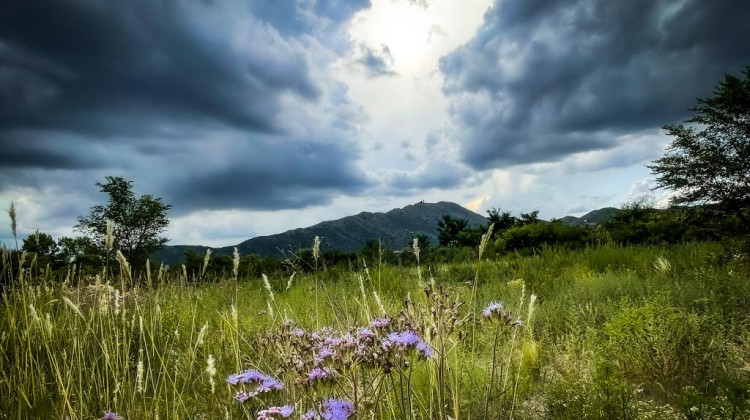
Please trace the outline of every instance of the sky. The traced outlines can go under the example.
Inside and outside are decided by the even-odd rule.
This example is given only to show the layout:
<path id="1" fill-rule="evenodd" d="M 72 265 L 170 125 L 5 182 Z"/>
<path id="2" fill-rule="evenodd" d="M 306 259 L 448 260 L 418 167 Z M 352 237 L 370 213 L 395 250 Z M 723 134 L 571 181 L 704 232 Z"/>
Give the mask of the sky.
<path id="1" fill-rule="evenodd" d="M 0 202 L 5 211 L 13 201 L 18 214 L 18 234 L 21 239 L 37 229 L 55 236 L 73 236 L 76 218 L 107 199 L 94 184 L 114 175 L 131 180 L 137 193 L 156 195 L 171 205 L 170 244 L 232 245 L 254 236 L 272 234 L 366 211 L 385 211 L 420 201 L 453 201 L 482 214 L 494 206 L 517 214 L 539 209 L 541 218 L 557 218 L 642 199 L 663 203 L 668 191 L 652 191 L 654 183 L 646 164 L 662 155 L 670 141 L 660 126 L 686 120 L 698 97 L 708 97 L 725 73 L 738 75 L 750 62 L 750 2 L 735 0 L 192 0 L 34 0 L 0 5 Z M 0 242 L 12 245 L 8 214 L 0 213 Z"/>

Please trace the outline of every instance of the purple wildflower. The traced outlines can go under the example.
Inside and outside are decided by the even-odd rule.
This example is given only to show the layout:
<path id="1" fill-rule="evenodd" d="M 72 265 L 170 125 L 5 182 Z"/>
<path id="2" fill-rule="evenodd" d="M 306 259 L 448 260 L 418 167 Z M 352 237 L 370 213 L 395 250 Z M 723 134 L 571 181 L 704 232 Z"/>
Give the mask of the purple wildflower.
<path id="1" fill-rule="evenodd" d="M 317 418 L 318 418 L 318 416 L 315 410 L 309 410 L 301 416 L 301 419 L 304 420 L 313 420 Z"/>
<path id="2" fill-rule="evenodd" d="M 490 318 L 493 314 L 494 313 L 498 313 L 502 311 L 503 309 L 503 304 L 500 302 L 493 301 L 495 302 L 490 302 L 490 303 L 482 312 L 484 318 Z"/>
<path id="3" fill-rule="evenodd" d="M 374 338 L 375 336 L 374 332 L 370 329 L 366 328 L 359 328 L 358 330 L 358 334 L 361 340 L 370 340 Z"/>
<path id="4" fill-rule="evenodd" d="M 432 349 L 428 344 L 423 341 L 422 341 L 416 345 L 416 348 L 418 352 L 420 357 L 424 359 L 429 359 L 432 355 L 433 350 Z"/>
<path id="5" fill-rule="evenodd" d="M 376 319 L 371 322 L 371 326 L 374 328 L 383 328 L 389 325 L 391 321 L 387 318 L 379 318 L 381 319 Z"/>
<path id="6" fill-rule="evenodd" d="M 276 407 L 271 407 L 265 410 L 258 411 L 257 418 L 259 420 L 270 420 L 275 418 L 275 415 L 279 415 L 284 418 L 290 417 L 294 410 L 294 406 L 287 405 L 286 406 Z"/>
<path id="7" fill-rule="evenodd" d="M 326 368 L 321 369 L 321 368 L 316 367 L 308 374 L 308 378 L 310 382 L 313 382 L 318 380 L 325 379 L 332 375 L 330 369 Z"/>
<path id="8" fill-rule="evenodd" d="M 421 338 L 413 331 L 409 330 L 405 330 L 401 332 L 393 332 L 388 335 L 385 343 L 387 347 L 396 346 L 402 349 L 405 349 L 409 347 L 415 346 L 421 342 L 422 342 Z"/>
<path id="9" fill-rule="evenodd" d="M 232 385 L 247 384 L 256 385 L 255 391 L 247 392 L 240 392 L 236 394 L 235 399 L 240 402 L 244 402 L 260 393 L 264 393 L 276 390 L 284 389 L 284 385 L 279 380 L 254 369 L 250 369 L 237 374 L 232 374 L 227 377 L 227 382 Z"/>
<path id="10" fill-rule="evenodd" d="M 322 360 L 334 356 L 334 353 L 329 346 L 324 346 L 319 349 L 318 354 L 318 358 Z"/>
<path id="11" fill-rule="evenodd" d="M 333 347 L 337 347 L 341 345 L 342 340 L 338 338 L 331 336 L 325 337 L 324 342 L 324 344 L 327 346 Z"/>
<path id="12" fill-rule="evenodd" d="M 99 420 L 123 420 L 123 417 L 119 416 L 116 412 L 110 411 L 106 411 L 105 413 L 104 411 L 104 416 Z"/>
<path id="13" fill-rule="evenodd" d="M 321 416 L 326 420 L 344 420 L 348 419 L 354 415 L 354 407 L 352 403 L 344 400 L 328 399 L 323 402 Z"/>
<path id="14" fill-rule="evenodd" d="M 495 301 L 489 304 L 482 312 L 483 317 L 487 320 L 495 320 L 505 324 L 509 326 L 515 326 L 519 327 L 523 325 L 522 319 L 518 318 L 514 319 L 512 313 L 504 308 L 502 303 Z"/>
<path id="15" fill-rule="evenodd" d="M 245 392 L 237 392 L 234 397 L 238 402 L 243 403 L 252 397 L 251 395 Z"/>
<path id="16" fill-rule="evenodd" d="M 293 335 L 296 337 L 303 337 L 306 333 L 303 329 L 297 328 L 292 331 L 292 335 Z"/>

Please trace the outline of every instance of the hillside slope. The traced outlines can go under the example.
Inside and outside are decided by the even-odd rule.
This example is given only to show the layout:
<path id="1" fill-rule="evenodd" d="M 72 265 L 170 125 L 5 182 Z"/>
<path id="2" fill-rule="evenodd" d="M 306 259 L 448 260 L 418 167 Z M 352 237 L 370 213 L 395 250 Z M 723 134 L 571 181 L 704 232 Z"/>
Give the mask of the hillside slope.
<path id="1" fill-rule="evenodd" d="M 421 202 L 382 213 L 365 212 L 335 220 L 322 222 L 309 227 L 296 229 L 273 235 L 255 237 L 235 245 L 241 255 L 256 254 L 262 256 L 275 255 L 281 257 L 299 249 L 312 247 L 315 235 L 321 237 L 321 251 L 333 250 L 352 251 L 359 249 L 369 240 L 381 240 L 384 247 L 391 249 L 400 249 L 406 247 L 415 234 L 422 233 L 429 237 L 433 244 L 437 244 L 437 222 L 444 215 L 468 220 L 471 226 L 485 225 L 488 221 L 482 216 L 451 202 L 426 203 Z M 201 254 L 209 247 L 176 245 L 167 247 L 153 255 L 153 259 L 172 266 L 181 259 L 184 251 L 190 248 Z M 217 255 L 231 255 L 234 246 L 211 249 Z"/>

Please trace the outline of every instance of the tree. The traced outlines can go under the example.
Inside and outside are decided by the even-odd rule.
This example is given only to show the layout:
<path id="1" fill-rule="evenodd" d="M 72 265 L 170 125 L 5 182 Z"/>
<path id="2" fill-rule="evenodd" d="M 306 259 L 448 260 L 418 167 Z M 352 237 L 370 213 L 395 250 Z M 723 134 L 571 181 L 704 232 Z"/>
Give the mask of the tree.
<path id="1" fill-rule="evenodd" d="M 511 228 L 517 223 L 517 219 L 513 216 L 507 211 L 502 211 L 498 208 L 493 208 L 488 210 L 487 211 L 488 217 L 487 217 L 490 224 L 494 224 L 493 237 L 499 233 Z"/>
<path id="2" fill-rule="evenodd" d="M 61 237 L 57 243 L 59 251 L 57 258 L 62 267 L 69 264 L 80 265 L 90 268 L 99 268 L 102 264 L 102 259 L 99 250 L 94 242 L 89 237 L 77 237 L 73 238 L 65 237 Z"/>
<path id="3" fill-rule="evenodd" d="M 22 250 L 36 255 L 38 259 L 38 266 L 55 265 L 58 251 L 57 245 L 51 235 L 41 232 L 38 229 L 34 234 L 30 235 L 23 240 Z"/>
<path id="4" fill-rule="evenodd" d="M 715 89 L 713 98 L 698 99 L 698 105 L 690 110 L 697 114 L 684 122 L 690 125 L 663 125 L 668 135 L 675 137 L 665 155 L 648 166 L 656 177 L 657 187 L 674 190 L 676 194 L 671 198 L 674 204 L 698 205 L 716 210 L 721 214 L 738 216 L 741 220 L 748 221 L 746 212 L 750 205 L 750 66 L 744 70 L 744 79 L 727 74 Z"/>
<path id="5" fill-rule="evenodd" d="M 97 183 L 101 192 L 108 194 L 109 200 L 107 204 L 93 206 L 88 217 L 79 216 L 76 229 L 94 241 L 102 254 L 106 254 L 107 223 L 112 223 L 114 238 L 113 249 L 121 251 L 132 265 L 138 267 L 142 266 L 150 254 L 162 248 L 168 239 L 160 236 L 169 224 L 166 212 L 172 207 L 163 203 L 161 198 L 156 198 L 149 194 L 138 196 L 132 191 L 133 183 L 121 177 L 115 177 L 107 176 L 105 184 Z"/>
<path id="6" fill-rule="evenodd" d="M 535 210 L 529 213 L 521 213 L 519 222 L 517 223 L 521 226 L 524 226 L 538 223 L 539 221 L 538 215 L 539 211 Z"/>
<path id="7" fill-rule="evenodd" d="M 440 246 L 455 246 L 459 245 L 459 234 L 468 227 L 468 221 L 464 219 L 455 218 L 449 215 L 445 215 L 437 222 L 438 238 Z"/>

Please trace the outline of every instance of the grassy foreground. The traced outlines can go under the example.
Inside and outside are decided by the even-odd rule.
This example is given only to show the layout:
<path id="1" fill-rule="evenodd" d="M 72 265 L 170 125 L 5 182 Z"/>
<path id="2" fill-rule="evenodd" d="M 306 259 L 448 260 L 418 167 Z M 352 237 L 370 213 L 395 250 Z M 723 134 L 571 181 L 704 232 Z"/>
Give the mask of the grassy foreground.
<path id="1" fill-rule="evenodd" d="M 117 267 L 118 276 L 81 280 L 73 272 L 65 284 L 51 284 L 29 260 L 20 268 L 5 257 L 4 277 L 14 279 L 3 295 L 0 310 L 0 418 L 98 419 L 110 411 L 125 419 L 257 418 L 259 411 L 274 406 L 293 405 L 293 419 L 307 412 L 326 415 L 321 404 L 331 398 L 346 400 L 356 409 L 351 418 L 556 419 L 750 419 L 750 258 L 745 244 L 693 243 L 665 248 L 604 246 L 577 251 L 550 249 L 533 256 L 510 255 L 472 263 L 404 268 L 383 266 L 270 279 L 226 280 L 215 284 L 185 285 L 160 273 L 135 281 L 126 267 Z M 279 380 L 284 389 L 258 393 L 243 403 L 236 401 L 237 393 L 252 392 L 252 384 L 228 384 L 227 376 L 252 368 Z M 406 332 L 414 333 L 427 347 L 395 346 Z M 502 309 L 494 305 L 486 318 L 481 311 L 492 302 L 502 302 Z M 340 344 L 355 336 L 357 351 Z M 371 321 L 385 319 L 389 325 L 379 330 Z M 329 360 L 322 351 L 327 345 L 334 351 Z M 309 374 L 320 367 L 322 380 Z"/>

